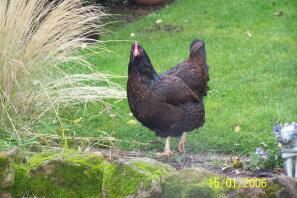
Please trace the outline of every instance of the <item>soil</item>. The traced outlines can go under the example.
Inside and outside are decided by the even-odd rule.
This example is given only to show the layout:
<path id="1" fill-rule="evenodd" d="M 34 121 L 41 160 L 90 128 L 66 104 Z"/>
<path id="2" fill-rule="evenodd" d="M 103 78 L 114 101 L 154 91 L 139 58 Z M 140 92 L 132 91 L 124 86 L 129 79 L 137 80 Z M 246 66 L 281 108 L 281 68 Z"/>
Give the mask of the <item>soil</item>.
<path id="1" fill-rule="evenodd" d="M 89 152 L 99 153 L 103 155 L 107 160 L 111 161 L 115 160 L 119 158 L 123 158 L 127 159 L 135 157 L 148 157 L 153 158 L 161 162 L 169 164 L 176 168 L 178 170 L 186 168 L 203 168 L 216 173 L 224 175 L 228 177 L 246 177 L 250 178 L 255 177 L 273 177 L 279 175 L 283 175 L 284 173 L 283 169 L 278 168 L 268 171 L 261 170 L 257 171 L 253 171 L 246 168 L 244 166 L 239 168 L 234 168 L 231 162 L 232 156 L 224 154 L 205 153 L 193 154 L 189 153 L 181 155 L 182 154 L 176 154 L 172 157 L 168 158 L 158 158 L 151 153 L 147 153 L 139 151 L 125 151 L 118 149 L 90 149 Z M 243 164 L 247 164 L 249 162 L 249 158 L 245 157 L 241 157 L 239 161 Z"/>
<path id="2" fill-rule="evenodd" d="M 175 1 L 173 0 L 165 0 L 164 3 L 157 5 L 146 6 L 137 4 L 132 1 L 124 4 L 109 4 L 106 8 L 106 10 L 110 13 L 114 15 L 113 17 L 119 22 L 124 24 L 128 22 L 132 22 L 139 19 L 140 18 L 151 13 L 159 10 L 163 8 L 167 5 Z"/>
<path id="3" fill-rule="evenodd" d="M 154 24 L 153 26 L 145 28 L 140 29 L 139 33 L 140 32 L 148 32 L 159 31 L 163 31 L 168 33 L 172 33 L 179 32 L 183 31 L 183 27 L 181 26 L 176 25 L 172 24 Z"/>

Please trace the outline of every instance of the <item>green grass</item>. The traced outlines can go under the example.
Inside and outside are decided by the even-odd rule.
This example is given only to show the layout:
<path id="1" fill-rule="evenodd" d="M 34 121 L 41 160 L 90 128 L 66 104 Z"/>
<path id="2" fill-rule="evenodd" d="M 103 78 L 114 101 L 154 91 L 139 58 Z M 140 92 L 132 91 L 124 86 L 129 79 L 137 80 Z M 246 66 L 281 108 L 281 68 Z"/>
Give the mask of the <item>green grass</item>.
<path id="1" fill-rule="evenodd" d="M 246 153 L 252 151 L 264 141 L 269 146 L 273 145 L 272 127 L 277 119 L 283 122 L 291 122 L 297 120 L 297 17 L 297 0 L 277 1 L 273 6 L 272 1 L 246 0 L 216 0 L 212 1 L 192 0 L 181 0 L 169 5 L 162 11 L 154 13 L 135 22 L 122 26 L 113 33 L 103 36 L 103 40 L 131 40 L 127 41 L 106 43 L 106 47 L 115 53 L 102 52 L 97 56 L 89 57 L 89 61 L 93 63 L 98 70 L 121 75 L 127 75 L 130 47 L 133 40 L 139 41 L 149 55 L 153 64 L 158 72 L 163 72 L 188 57 L 188 47 L 193 38 L 197 37 L 205 41 L 207 52 L 207 61 L 210 67 L 210 91 L 205 101 L 206 109 L 206 122 L 203 128 L 193 131 L 188 137 L 187 152 L 210 151 L 232 153 Z M 163 145 L 152 132 L 139 124 L 135 125 L 130 125 L 126 122 L 134 118 L 129 115 L 130 111 L 126 99 L 113 105 L 112 109 L 100 114 L 99 113 L 105 106 L 101 104 L 91 104 L 62 109 L 59 112 L 69 135 L 84 136 L 101 136 L 103 131 L 121 140 L 118 146 L 124 149 L 140 149 L 144 151 L 161 150 Z M 60 124 L 49 116 L 40 120 L 34 129 L 42 133 L 56 133 Z M 162 19 L 161 31 L 154 27 L 157 19 Z M 72 125 L 71 120 L 82 117 L 82 122 Z M 122 86 L 126 86 L 126 79 L 117 80 Z M 284 16 L 277 16 L 273 13 L 283 10 Z M 164 26 L 171 27 L 174 31 L 166 32 Z M 238 124 L 241 129 L 239 133 L 233 131 Z M 157 140 L 158 144 L 148 143 L 153 140 Z M 131 39 L 130 32 L 135 33 L 135 37 Z M 251 39 L 248 35 L 247 30 L 252 34 Z M 109 115 L 116 114 L 115 118 Z"/>

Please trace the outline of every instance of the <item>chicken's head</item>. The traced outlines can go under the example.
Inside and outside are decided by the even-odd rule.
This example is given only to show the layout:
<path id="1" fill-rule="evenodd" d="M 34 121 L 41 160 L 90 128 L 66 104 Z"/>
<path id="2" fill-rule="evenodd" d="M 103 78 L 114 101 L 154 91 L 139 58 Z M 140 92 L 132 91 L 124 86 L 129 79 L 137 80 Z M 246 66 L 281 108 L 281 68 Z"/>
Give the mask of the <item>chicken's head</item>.
<path id="1" fill-rule="evenodd" d="M 143 52 L 143 48 L 139 45 L 137 41 L 134 41 L 136 42 L 132 45 L 130 53 L 130 59 L 133 60 L 137 57 L 138 57 L 142 56 Z"/>

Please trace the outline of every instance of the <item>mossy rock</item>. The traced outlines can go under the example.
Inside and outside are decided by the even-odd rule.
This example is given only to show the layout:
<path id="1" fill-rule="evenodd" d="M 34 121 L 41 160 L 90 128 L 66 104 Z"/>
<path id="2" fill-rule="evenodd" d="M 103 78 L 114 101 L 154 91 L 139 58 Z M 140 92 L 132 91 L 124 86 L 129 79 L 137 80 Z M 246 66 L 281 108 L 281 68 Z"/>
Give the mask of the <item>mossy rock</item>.
<path id="1" fill-rule="evenodd" d="M 13 164 L 17 155 L 18 151 L 19 150 L 15 147 L 7 151 L 0 152 L 0 193 L 9 190 L 12 185 L 13 185 L 14 181 L 14 177 L 15 173 L 13 168 Z"/>
<path id="2" fill-rule="evenodd" d="M 39 154 L 32 157 L 29 164 L 16 164 L 15 167 L 16 174 L 15 181 L 13 188 L 13 197 L 31 196 L 42 197 L 54 197 L 58 198 L 69 197 L 82 197 L 86 198 L 93 197 L 101 197 L 101 193 L 104 167 L 107 162 L 100 156 L 93 154 L 80 153 L 69 150 L 61 150 L 59 151 L 52 151 Z"/>
<path id="3" fill-rule="evenodd" d="M 223 176 L 217 175 L 204 169 L 191 168 L 187 169 L 184 169 L 178 172 L 167 177 L 162 181 L 163 195 L 164 198 L 215 198 L 226 197 L 225 194 L 227 190 L 223 188 L 216 188 L 213 186 L 211 186 L 210 179 L 214 180 L 216 178 L 223 180 Z"/>
<path id="4" fill-rule="evenodd" d="M 286 176 L 279 176 L 271 178 L 259 178 L 258 177 L 259 181 L 265 179 L 267 184 L 265 188 L 247 187 L 245 188 L 241 186 L 238 190 L 237 187 L 239 186 L 233 187 L 231 186 L 227 187 L 226 184 L 227 177 L 208 171 L 204 169 L 193 169 L 184 169 L 165 178 L 162 182 L 163 197 L 166 198 L 224 198 L 222 197 L 234 198 L 297 198 L 297 180 Z M 236 185 L 243 181 L 247 181 L 247 179 L 238 177 L 239 178 L 234 178 L 236 181 Z M 220 182 L 219 186 L 215 186 L 215 179 Z"/>
<path id="5" fill-rule="evenodd" d="M 2 188 L 3 189 L 7 187 L 8 187 L 9 183 L 8 185 L 6 181 L 5 183 L 7 177 L 7 173 L 9 172 L 11 165 L 8 157 L 2 153 L 0 153 L 0 193 Z"/>
<path id="6" fill-rule="evenodd" d="M 265 188 L 242 188 L 233 192 L 229 193 L 229 197 L 232 198 L 244 197 L 245 198 L 297 198 L 297 180 L 283 175 L 284 176 L 280 176 L 266 179 L 267 182 L 267 187 Z M 266 178 L 259 178 L 261 179 L 265 179 Z"/>
<path id="7" fill-rule="evenodd" d="M 162 177 L 167 176 L 176 170 L 169 165 L 164 164 L 155 160 L 147 158 L 136 158 L 127 160 L 125 159 L 120 159 L 105 167 L 103 182 L 103 197 L 110 198 L 135 197 L 150 198 L 148 197 L 157 198 L 162 196 L 162 191 L 160 183 Z"/>
<path id="8" fill-rule="evenodd" d="M 93 197 L 108 197 L 112 198 L 125 197 L 140 197 L 144 198 L 155 197 L 153 198 L 161 197 L 162 193 L 160 182 L 162 177 L 170 174 L 176 170 L 170 166 L 149 158 L 136 158 L 128 160 L 120 159 L 110 163 L 106 161 L 103 157 L 95 154 L 81 153 L 70 150 L 59 150 L 46 152 L 34 155 L 30 160 L 30 164 L 23 164 L 19 163 L 14 165 L 15 173 L 15 184 L 13 185 L 12 192 L 13 197 L 34 197 L 54 197 L 58 198 L 71 197 L 82 197 L 86 198 Z"/>
<path id="9" fill-rule="evenodd" d="M 101 155 L 77 152 L 70 150 L 55 150 L 34 155 L 26 164 L 18 162 L 13 162 L 9 154 L 5 154 L 0 155 L 0 166 L 5 168 L 1 168 L 1 177 L 8 181 L 6 168 L 14 172 L 15 178 L 10 180 L 0 192 L 0 196 L 7 195 L 14 197 L 52 197 L 59 198 L 70 197 L 77 198 L 75 197 L 93 198 L 97 197 L 112 198 L 184 198 L 222 198 L 227 197 L 234 198 L 241 197 L 252 198 L 257 197 L 262 198 L 278 198 L 282 197 L 291 198 L 297 198 L 297 180 L 284 176 L 280 176 L 273 178 L 267 178 L 267 188 L 249 188 L 233 189 L 222 186 L 216 187 L 212 184 L 217 179 L 222 183 L 227 177 L 202 169 L 184 169 L 178 172 L 171 166 L 152 159 L 145 158 L 120 159 L 111 163 L 105 160 Z M 240 181 L 245 178 L 237 178 Z"/>

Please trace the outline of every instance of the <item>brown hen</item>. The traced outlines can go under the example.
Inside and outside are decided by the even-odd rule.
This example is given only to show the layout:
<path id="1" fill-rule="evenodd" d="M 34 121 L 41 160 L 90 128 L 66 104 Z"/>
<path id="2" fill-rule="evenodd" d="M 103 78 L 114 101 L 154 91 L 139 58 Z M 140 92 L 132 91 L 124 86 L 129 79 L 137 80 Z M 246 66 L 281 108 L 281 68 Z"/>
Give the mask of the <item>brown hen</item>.
<path id="1" fill-rule="evenodd" d="M 136 42 L 131 47 L 128 75 L 127 92 L 128 100 L 131 111 L 138 121 L 151 130 L 155 131 L 156 135 L 162 137 L 167 137 L 164 152 L 159 154 L 161 156 L 170 156 L 173 154 L 170 149 L 170 137 L 181 137 L 178 146 L 178 150 L 183 153 L 185 152 L 184 146 L 186 142 L 186 132 L 189 132 L 196 128 L 203 126 L 205 119 L 205 114 L 203 98 L 207 94 L 209 77 L 208 74 L 208 66 L 206 62 L 206 55 L 204 42 L 200 40 L 196 39 L 190 44 L 190 53 L 189 58 L 166 72 L 160 75 L 155 71 L 149 58 L 144 49 Z"/>

